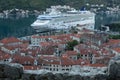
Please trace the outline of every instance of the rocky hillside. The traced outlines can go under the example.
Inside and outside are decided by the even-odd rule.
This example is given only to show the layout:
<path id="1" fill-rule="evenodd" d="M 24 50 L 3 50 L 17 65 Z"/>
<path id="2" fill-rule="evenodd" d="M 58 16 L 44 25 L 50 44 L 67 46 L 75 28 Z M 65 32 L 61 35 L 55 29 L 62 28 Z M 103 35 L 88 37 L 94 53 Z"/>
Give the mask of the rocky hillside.
<path id="1" fill-rule="evenodd" d="M 43 75 L 39 74 L 41 75 L 29 74 L 24 74 L 22 78 L 22 80 L 107 80 L 107 76 L 106 75 L 102 75 L 90 76 L 84 76 L 76 75 L 62 74 L 58 73 L 60 74 L 45 73 L 47 74 L 41 74 Z"/>
<path id="2" fill-rule="evenodd" d="M 23 69 L 21 65 L 17 64 L 10 64 L 0 63 L 0 80 L 16 80 L 21 78 L 23 73 Z"/>
<path id="3" fill-rule="evenodd" d="M 120 80 L 120 56 L 118 57 L 116 57 L 111 60 L 109 65 L 108 72 L 108 76 L 109 74 L 108 79 L 111 80 Z"/>
<path id="4" fill-rule="evenodd" d="M 92 4 L 103 4 L 107 6 L 108 5 L 109 6 L 113 6 L 111 5 L 118 4 L 116 5 L 120 4 L 120 1 L 118 0 L 0 0 L 0 11 L 8 9 L 18 8 L 22 9 L 20 8 L 25 9 L 39 9 L 37 10 L 45 9 L 45 8 L 50 6 L 53 5 L 59 5 L 57 4 L 64 5 L 69 5 L 76 8 L 79 8 L 83 6 L 87 3 Z"/>

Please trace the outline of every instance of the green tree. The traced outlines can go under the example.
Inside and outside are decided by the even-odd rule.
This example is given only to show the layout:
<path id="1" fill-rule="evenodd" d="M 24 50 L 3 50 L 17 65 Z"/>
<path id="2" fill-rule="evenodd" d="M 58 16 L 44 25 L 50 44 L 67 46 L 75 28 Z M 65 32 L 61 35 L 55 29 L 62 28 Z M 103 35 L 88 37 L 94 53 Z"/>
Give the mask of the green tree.
<path id="1" fill-rule="evenodd" d="M 75 46 L 79 43 L 78 42 L 77 40 L 73 40 L 73 41 L 67 43 L 67 50 L 73 50 L 74 46 Z"/>
<path id="2" fill-rule="evenodd" d="M 120 35 L 109 35 L 109 39 L 120 39 Z"/>
<path id="3" fill-rule="evenodd" d="M 109 26 L 110 30 L 113 31 L 120 32 L 120 22 L 115 22 L 117 23 L 113 23 L 106 25 Z"/>

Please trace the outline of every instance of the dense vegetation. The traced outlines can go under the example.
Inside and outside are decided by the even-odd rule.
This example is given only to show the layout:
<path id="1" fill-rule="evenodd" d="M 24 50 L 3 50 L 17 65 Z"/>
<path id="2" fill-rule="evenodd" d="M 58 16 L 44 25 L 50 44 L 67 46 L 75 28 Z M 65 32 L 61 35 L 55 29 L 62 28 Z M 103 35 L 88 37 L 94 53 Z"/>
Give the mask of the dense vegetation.
<path id="1" fill-rule="evenodd" d="M 73 50 L 74 46 L 78 44 L 78 41 L 74 40 L 67 43 L 67 50 Z"/>
<path id="2" fill-rule="evenodd" d="M 107 27 L 108 25 L 111 31 L 120 32 L 120 23 L 119 22 L 117 23 L 112 23 L 107 25 Z"/>
<path id="3" fill-rule="evenodd" d="M 113 4 L 113 0 L 0 0 L 0 9 L 1 11 L 7 9 L 19 8 L 24 9 L 39 9 L 37 10 L 45 9 L 45 8 L 50 6 L 53 5 L 59 5 L 57 4 L 64 5 L 68 5 L 72 6 L 76 8 L 80 8 L 81 7 L 87 3 L 92 4 L 100 4 L 111 5 L 112 2 Z M 119 0 L 114 0 L 115 5 L 116 4 L 119 4 L 120 3 Z"/>
<path id="4" fill-rule="evenodd" d="M 120 35 L 109 35 L 109 38 L 112 39 L 120 39 Z"/>

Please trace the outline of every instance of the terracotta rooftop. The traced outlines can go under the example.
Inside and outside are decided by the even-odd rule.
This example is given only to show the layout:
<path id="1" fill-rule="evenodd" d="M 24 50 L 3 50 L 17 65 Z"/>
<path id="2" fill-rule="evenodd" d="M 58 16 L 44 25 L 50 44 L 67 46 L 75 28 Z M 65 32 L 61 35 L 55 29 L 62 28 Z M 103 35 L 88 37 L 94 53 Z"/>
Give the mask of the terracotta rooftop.
<path id="1" fill-rule="evenodd" d="M 42 68 L 39 66 L 24 66 L 24 70 L 38 70 Z"/>
<path id="2" fill-rule="evenodd" d="M 9 50 L 15 50 L 17 48 L 21 48 L 18 46 L 5 46 L 3 47 Z"/>
<path id="3" fill-rule="evenodd" d="M 11 55 L 0 51 L 0 60 L 3 60 L 8 59 L 12 56 Z"/>
<path id="4" fill-rule="evenodd" d="M 90 61 L 88 60 L 79 59 L 75 61 L 75 64 L 83 66 L 86 65 L 90 64 Z"/>
<path id="5" fill-rule="evenodd" d="M 110 39 L 108 43 L 109 44 L 120 44 L 120 39 Z"/>
<path id="6" fill-rule="evenodd" d="M 47 56 L 49 57 L 41 57 L 42 61 L 43 59 L 42 63 L 45 64 L 52 64 L 64 66 L 75 65 L 75 62 L 71 59 L 67 57 L 63 57 L 59 58 L 57 57 L 53 57 Z"/>
<path id="7" fill-rule="evenodd" d="M 120 53 L 120 48 L 115 48 L 112 50 L 114 50 L 119 53 Z"/>
<path id="8" fill-rule="evenodd" d="M 59 58 L 61 59 L 60 63 L 62 66 L 66 66 L 75 65 L 75 64 L 74 60 L 73 60 L 68 57 L 63 57 Z"/>
<path id="9" fill-rule="evenodd" d="M 47 64 L 52 64 L 59 65 L 60 64 L 59 60 L 60 59 L 54 56 L 42 56 L 39 58 L 43 61 L 40 63 Z"/>
<path id="10" fill-rule="evenodd" d="M 9 37 L 11 38 L 5 38 L 0 41 L 1 43 L 6 44 L 11 43 L 22 42 L 20 40 L 14 37 Z"/>
<path id="11" fill-rule="evenodd" d="M 70 56 L 77 55 L 77 52 L 75 51 L 67 51 L 62 55 L 65 56 Z"/>
<path id="12" fill-rule="evenodd" d="M 46 47 L 45 49 L 41 49 L 39 53 L 42 55 L 53 55 L 54 51 L 54 47 Z"/>
<path id="13" fill-rule="evenodd" d="M 14 54 L 16 55 L 13 55 L 13 62 L 18 63 L 25 65 L 30 64 L 28 65 L 33 65 L 34 64 L 34 60 L 35 60 L 33 57 L 29 56 L 22 56 L 18 54 Z"/>

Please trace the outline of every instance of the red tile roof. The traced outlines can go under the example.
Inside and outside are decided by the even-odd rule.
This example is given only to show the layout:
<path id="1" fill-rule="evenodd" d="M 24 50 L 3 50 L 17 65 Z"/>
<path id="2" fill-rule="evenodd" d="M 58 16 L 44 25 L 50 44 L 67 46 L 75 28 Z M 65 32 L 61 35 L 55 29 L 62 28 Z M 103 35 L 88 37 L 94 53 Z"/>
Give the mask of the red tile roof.
<path id="1" fill-rule="evenodd" d="M 3 60 L 8 59 L 12 56 L 9 54 L 5 53 L 1 51 L 0 52 L 0 60 Z"/>
<path id="2" fill-rule="evenodd" d="M 24 66 L 24 70 L 38 70 L 42 68 L 39 66 Z"/>
<path id="3" fill-rule="evenodd" d="M 5 38 L 0 41 L 1 43 L 6 44 L 11 43 L 22 42 L 20 40 L 14 37 L 9 37 L 11 38 Z"/>
<path id="4" fill-rule="evenodd" d="M 44 49 L 42 49 L 39 51 L 40 55 L 53 55 L 55 49 L 53 48 L 55 47 L 47 47 Z"/>
<path id="5" fill-rule="evenodd" d="M 72 56 L 77 55 L 77 52 L 75 51 L 67 51 L 62 55 L 65 56 Z"/>
<path id="6" fill-rule="evenodd" d="M 115 48 L 112 50 L 114 50 L 119 53 L 120 53 L 120 48 Z"/>
<path id="7" fill-rule="evenodd" d="M 52 46 L 52 42 L 40 42 L 40 46 L 43 47 Z"/>
<path id="8" fill-rule="evenodd" d="M 25 65 L 33 65 L 34 64 L 34 60 L 35 60 L 33 57 L 29 56 L 21 56 L 20 54 L 17 54 L 13 55 L 13 62 L 15 63 L 19 63 Z"/>
<path id="9" fill-rule="evenodd" d="M 47 64 L 52 64 L 59 65 L 60 63 L 59 58 L 54 56 L 53 57 L 49 56 L 41 56 L 40 59 L 42 62 L 40 63 Z"/>
<path id="10" fill-rule="evenodd" d="M 3 47 L 9 50 L 15 50 L 17 48 L 21 48 L 18 46 L 5 46 Z"/>
<path id="11" fill-rule="evenodd" d="M 65 66 L 75 65 L 75 64 L 74 60 L 73 60 L 68 57 L 61 57 L 60 60 L 61 58 L 60 65 Z"/>
<path id="12" fill-rule="evenodd" d="M 64 66 L 75 65 L 74 61 L 71 59 L 67 57 L 60 57 L 62 58 L 48 56 L 47 57 L 45 56 L 46 57 L 41 57 L 42 61 L 43 59 L 42 63 L 45 64 L 51 64 Z"/>
<path id="13" fill-rule="evenodd" d="M 110 39 L 108 43 L 109 44 L 120 44 L 120 39 Z"/>
<path id="14" fill-rule="evenodd" d="M 73 40 L 69 37 L 74 34 L 61 34 L 63 35 L 58 35 L 46 36 L 37 36 L 33 35 L 32 38 L 42 38 L 46 39 L 50 38 L 54 40 L 55 40 L 68 41 Z"/>
<path id="15" fill-rule="evenodd" d="M 22 50 L 24 49 L 20 50 L 20 53 L 26 53 L 24 54 L 29 55 L 35 57 L 38 55 L 39 51 L 36 49 L 31 50 L 33 49 L 28 49 Z"/>
<path id="16" fill-rule="evenodd" d="M 86 54 L 94 54 L 96 56 L 96 55 L 99 56 L 99 54 L 98 51 L 90 46 L 88 46 L 89 45 L 87 42 L 86 44 L 79 44 L 79 45 L 75 46 L 75 49 L 77 49 L 79 53 L 80 52 L 80 54 L 86 55 Z M 87 44 L 88 44 L 88 45 Z"/>
<path id="17" fill-rule="evenodd" d="M 79 59 L 75 61 L 75 64 L 83 66 L 83 65 L 87 65 L 90 64 L 90 61 L 81 59 Z"/>
<path id="18" fill-rule="evenodd" d="M 98 52 L 96 50 L 89 48 L 87 49 L 82 49 L 80 50 L 80 54 L 86 55 L 87 54 L 93 54 L 98 55 Z"/>

